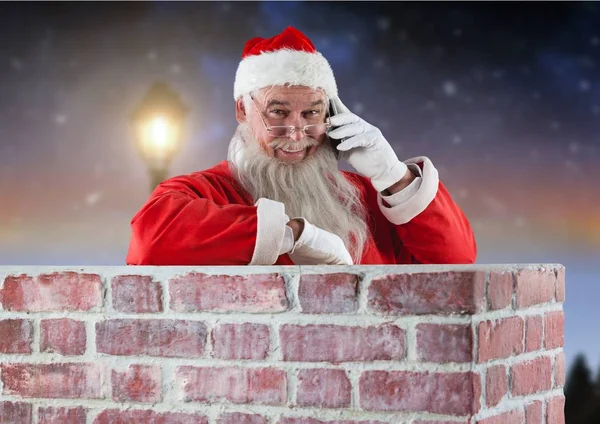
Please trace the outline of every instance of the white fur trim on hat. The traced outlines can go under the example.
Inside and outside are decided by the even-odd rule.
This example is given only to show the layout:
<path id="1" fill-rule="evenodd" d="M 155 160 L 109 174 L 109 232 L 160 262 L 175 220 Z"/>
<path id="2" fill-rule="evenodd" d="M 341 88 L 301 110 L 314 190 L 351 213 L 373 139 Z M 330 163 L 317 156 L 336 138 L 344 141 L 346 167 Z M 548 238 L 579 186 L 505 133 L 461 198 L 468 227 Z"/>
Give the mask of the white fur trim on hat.
<path id="1" fill-rule="evenodd" d="M 241 61 L 237 70 L 234 85 L 234 101 L 244 95 L 268 86 L 281 85 L 310 86 L 314 89 L 322 88 L 329 98 L 337 97 L 337 87 L 332 69 L 326 59 L 318 52 L 312 53 L 288 49 L 283 49 L 271 52 L 265 52 L 259 55 L 248 56 Z"/>

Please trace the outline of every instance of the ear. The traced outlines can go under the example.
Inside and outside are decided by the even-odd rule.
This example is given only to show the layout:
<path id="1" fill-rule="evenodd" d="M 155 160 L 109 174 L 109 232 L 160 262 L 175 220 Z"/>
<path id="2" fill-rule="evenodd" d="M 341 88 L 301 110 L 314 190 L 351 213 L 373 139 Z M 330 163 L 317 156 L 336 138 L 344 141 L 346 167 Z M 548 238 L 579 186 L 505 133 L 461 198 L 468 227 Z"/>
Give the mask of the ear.
<path id="1" fill-rule="evenodd" d="M 241 123 L 246 122 L 247 118 L 243 97 L 240 97 L 236 102 L 236 119 L 238 123 Z"/>

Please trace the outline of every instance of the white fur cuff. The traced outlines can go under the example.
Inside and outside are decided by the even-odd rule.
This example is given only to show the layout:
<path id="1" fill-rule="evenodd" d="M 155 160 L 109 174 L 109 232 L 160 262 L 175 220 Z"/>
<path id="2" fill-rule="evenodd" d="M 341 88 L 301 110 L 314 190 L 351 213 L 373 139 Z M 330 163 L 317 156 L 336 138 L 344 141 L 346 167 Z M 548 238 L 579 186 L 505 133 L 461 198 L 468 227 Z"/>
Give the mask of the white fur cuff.
<path id="1" fill-rule="evenodd" d="M 255 204 L 258 208 L 257 213 L 258 222 L 257 227 L 256 241 L 252 259 L 249 265 L 273 265 L 277 260 L 284 239 L 286 223 L 290 220 L 285 213 L 285 208 L 283 203 L 264 198 L 260 198 Z"/>
<path id="2" fill-rule="evenodd" d="M 385 217 L 392 223 L 396 225 L 405 224 L 425 210 L 434 199 L 438 191 L 439 179 L 438 171 L 433 165 L 429 158 L 423 156 L 406 160 L 404 163 L 408 165 L 422 162 L 423 166 L 420 186 L 414 194 L 404 201 L 391 207 L 387 207 L 382 203 L 383 198 L 379 192 L 377 196 L 379 207 Z"/>

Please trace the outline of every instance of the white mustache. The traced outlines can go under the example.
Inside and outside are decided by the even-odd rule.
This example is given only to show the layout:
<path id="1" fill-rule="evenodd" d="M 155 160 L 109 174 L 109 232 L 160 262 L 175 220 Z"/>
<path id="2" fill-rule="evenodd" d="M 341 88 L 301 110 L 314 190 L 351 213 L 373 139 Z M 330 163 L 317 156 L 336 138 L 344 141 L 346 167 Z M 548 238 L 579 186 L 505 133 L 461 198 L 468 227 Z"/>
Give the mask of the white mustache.
<path id="1" fill-rule="evenodd" d="M 310 147 L 315 146 L 319 144 L 316 140 L 306 137 L 298 141 L 290 141 L 290 139 L 284 138 L 280 138 L 276 139 L 269 144 L 270 147 L 274 149 L 282 149 L 295 150 L 304 149 Z"/>

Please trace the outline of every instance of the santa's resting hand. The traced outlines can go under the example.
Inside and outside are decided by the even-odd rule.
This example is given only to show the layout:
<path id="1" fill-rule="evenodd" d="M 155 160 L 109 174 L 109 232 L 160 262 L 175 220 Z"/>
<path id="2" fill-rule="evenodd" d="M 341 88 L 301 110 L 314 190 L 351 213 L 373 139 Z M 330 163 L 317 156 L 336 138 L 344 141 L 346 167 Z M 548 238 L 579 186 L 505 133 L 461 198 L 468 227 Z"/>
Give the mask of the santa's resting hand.
<path id="1" fill-rule="evenodd" d="M 337 97 L 330 100 L 335 104 L 338 114 L 331 117 L 330 121 L 333 127 L 340 127 L 328 132 L 328 137 L 335 139 L 347 138 L 336 147 L 341 153 L 340 158 L 345 160 L 362 175 L 370 179 L 373 186 L 380 193 L 399 181 L 404 177 L 407 171 L 407 166 L 399 160 L 391 146 L 378 128 L 368 123 L 353 113 Z"/>
<path id="2" fill-rule="evenodd" d="M 311 224 L 305 218 L 296 218 L 304 220 L 304 228 L 300 236 L 289 253 L 289 255 L 293 262 L 298 265 L 317 265 L 321 264 L 334 265 L 353 265 L 352 259 L 341 238 L 335 234 L 326 231 Z"/>

